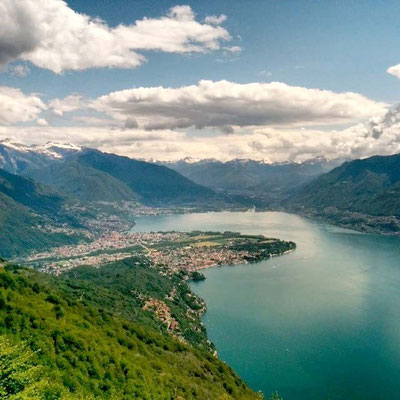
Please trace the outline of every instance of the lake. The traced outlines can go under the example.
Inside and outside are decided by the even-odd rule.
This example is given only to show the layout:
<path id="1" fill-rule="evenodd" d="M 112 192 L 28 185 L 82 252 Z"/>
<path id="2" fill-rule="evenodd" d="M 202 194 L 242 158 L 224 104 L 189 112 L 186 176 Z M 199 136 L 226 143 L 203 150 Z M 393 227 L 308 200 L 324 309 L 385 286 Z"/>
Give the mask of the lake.
<path id="1" fill-rule="evenodd" d="M 294 215 L 276 212 L 220 212 L 216 213 L 137 217 L 135 231 L 188 230 L 238 231 L 244 233 L 259 234 L 297 242 L 297 251 L 253 265 L 233 266 L 205 270 L 206 281 L 191 284 L 193 290 L 208 303 L 208 312 L 203 316 L 209 337 L 215 344 L 220 355 L 254 390 L 261 390 L 267 395 L 277 389 L 285 400 L 356 399 L 400 399 L 400 239 L 359 233 L 316 222 Z"/>

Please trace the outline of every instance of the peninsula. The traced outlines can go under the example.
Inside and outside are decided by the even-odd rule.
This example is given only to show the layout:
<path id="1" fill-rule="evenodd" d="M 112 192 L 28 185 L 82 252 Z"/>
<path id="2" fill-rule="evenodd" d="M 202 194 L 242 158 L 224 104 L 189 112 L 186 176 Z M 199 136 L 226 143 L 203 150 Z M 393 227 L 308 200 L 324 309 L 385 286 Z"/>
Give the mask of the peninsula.
<path id="1" fill-rule="evenodd" d="M 15 260 L 42 271 L 57 275 L 68 270 L 81 266 L 97 266 L 125 259 L 134 256 L 144 256 L 156 266 L 172 273 L 183 271 L 190 273 L 210 267 L 254 263 L 275 256 L 281 255 L 294 250 L 296 246 L 294 242 L 265 237 L 261 235 L 244 235 L 234 232 L 208 232 L 194 231 L 189 233 L 188 232 L 154 232 L 142 233 L 134 232 L 122 233 L 114 232 L 102 235 L 92 242 L 54 248 L 50 251 L 34 253 L 25 258 Z"/>

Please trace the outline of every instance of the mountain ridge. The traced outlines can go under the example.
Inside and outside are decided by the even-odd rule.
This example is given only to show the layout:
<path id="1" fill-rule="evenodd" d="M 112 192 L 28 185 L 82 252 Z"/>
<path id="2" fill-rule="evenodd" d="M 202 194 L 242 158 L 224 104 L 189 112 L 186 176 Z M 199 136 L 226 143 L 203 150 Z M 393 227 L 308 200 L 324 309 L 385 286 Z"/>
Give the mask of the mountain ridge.
<path id="1" fill-rule="evenodd" d="M 218 192 L 225 192 L 233 196 L 240 202 L 260 208 L 276 207 L 300 187 L 337 165 L 341 160 L 330 160 L 323 158 L 315 158 L 302 163 L 293 162 L 269 163 L 263 160 L 259 161 L 248 159 L 234 159 L 226 162 L 215 160 L 202 160 L 194 162 L 187 162 L 183 159 L 176 162 L 169 162 L 161 163 L 175 170 L 195 182 Z"/>
<path id="2" fill-rule="evenodd" d="M 400 153 L 388 156 L 373 156 L 365 159 L 349 161 L 316 179 L 297 193 L 286 202 L 285 208 L 290 211 L 308 215 L 321 217 L 334 223 L 359 230 L 387 233 L 400 233 Z"/>
<path id="3" fill-rule="evenodd" d="M 158 206 L 203 206 L 207 207 L 214 204 L 223 204 L 226 200 L 211 189 L 195 183 L 173 170 L 166 167 L 114 154 L 102 152 L 100 150 L 68 144 L 59 144 L 50 142 L 44 145 L 22 145 L 8 140 L 0 141 L 0 167 L 11 173 L 17 174 L 36 179 L 43 183 L 51 185 L 69 195 L 84 201 L 142 201 L 145 205 Z"/>
<path id="4" fill-rule="evenodd" d="M 82 201 L 104 201 L 108 202 L 117 201 L 137 201 L 138 197 L 130 188 L 107 173 L 95 169 L 80 163 L 75 159 L 69 159 L 61 163 L 54 163 L 44 168 L 29 171 L 28 176 L 38 181 L 54 187 L 64 194 L 78 199 Z"/>

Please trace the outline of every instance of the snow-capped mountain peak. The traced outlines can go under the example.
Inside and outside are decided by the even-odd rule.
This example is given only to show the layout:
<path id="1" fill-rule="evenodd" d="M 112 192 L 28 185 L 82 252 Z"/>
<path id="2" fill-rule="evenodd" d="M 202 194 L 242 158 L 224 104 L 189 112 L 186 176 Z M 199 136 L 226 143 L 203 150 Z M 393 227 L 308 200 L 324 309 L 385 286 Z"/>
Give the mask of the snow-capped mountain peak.
<path id="1" fill-rule="evenodd" d="M 28 146 L 15 142 L 8 138 L 1 140 L 0 141 L 0 145 L 2 145 L 10 149 L 21 152 L 28 152 L 29 150 L 29 146 Z"/>
<path id="2" fill-rule="evenodd" d="M 12 140 L 7 138 L 0 141 L 0 168 L 4 169 L 12 173 L 19 173 L 28 168 L 37 168 L 44 167 L 55 161 L 61 161 L 82 151 L 83 147 L 68 143 L 67 144 L 52 142 L 48 142 L 44 144 L 36 145 L 26 145 L 15 142 Z"/>
<path id="3" fill-rule="evenodd" d="M 31 146 L 32 150 L 40 153 L 45 154 L 50 157 L 60 159 L 64 158 L 66 154 L 71 153 L 76 153 L 82 151 L 82 147 L 73 144 L 67 143 L 48 142 L 43 145 L 35 145 Z"/>
<path id="4" fill-rule="evenodd" d="M 200 161 L 201 160 L 196 158 L 190 157 L 189 156 L 184 158 L 180 161 L 182 161 L 189 164 L 196 163 Z"/>
<path id="5" fill-rule="evenodd" d="M 52 142 L 50 141 L 43 145 L 37 145 L 34 147 L 39 148 L 57 148 L 69 150 L 80 151 L 82 150 L 82 147 L 74 144 L 68 143 L 64 143 Z"/>

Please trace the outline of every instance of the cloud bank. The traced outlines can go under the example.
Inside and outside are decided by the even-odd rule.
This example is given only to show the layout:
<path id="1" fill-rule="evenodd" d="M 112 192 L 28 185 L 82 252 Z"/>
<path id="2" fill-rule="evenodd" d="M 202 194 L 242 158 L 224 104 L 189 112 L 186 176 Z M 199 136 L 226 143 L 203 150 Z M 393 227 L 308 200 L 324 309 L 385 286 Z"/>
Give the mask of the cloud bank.
<path id="1" fill-rule="evenodd" d="M 175 89 L 159 87 L 131 89 L 112 93 L 95 99 L 86 98 L 79 94 L 73 94 L 61 99 L 54 99 L 46 103 L 36 93 L 26 94 L 17 89 L 0 86 L 0 137 L 8 137 L 27 143 L 52 141 L 69 142 L 139 158 L 173 160 L 189 156 L 197 158 L 217 158 L 223 160 L 235 158 L 250 158 L 271 161 L 301 161 L 322 155 L 333 158 L 358 158 L 378 154 L 390 154 L 400 151 L 400 108 L 389 109 L 386 104 L 375 102 L 357 93 L 336 93 L 329 91 L 290 86 L 282 83 L 263 83 L 241 84 L 225 81 L 202 81 L 197 85 L 187 86 Z M 328 125 L 351 122 L 356 123 L 346 129 L 336 130 Z M 193 128 L 204 129 L 204 133 L 195 132 Z"/>
<path id="2" fill-rule="evenodd" d="M 144 18 L 129 25 L 108 26 L 104 21 L 73 11 L 64 0 L 2 0 L 0 4 L 0 13 L 2 20 L 0 27 L 0 66 L 4 67 L 9 63 L 18 59 L 29 61 L 39 67 L 58 73 L 68 70 L 83 70 L 89 68 L 109 67 L 118 68 L 136 68 L 147 59 L 139 52 L 151 50 L 172 53 L 201 53 L 220 49 L 222 41 L 229 41 L 231 37 L 227 30 L 219 25 L 227 18 L 211 16 L 202 22 L 197 21 L 195 15 L 189 6 L 176 6 L 170 9 L 165 16 L 158 18 Z"/>
<path id="3" fill-rule="evenodd" d="M 299 124 L 337 124 L 357 121 L 385 112 L 386 104 L 376 102 L 356 93 L 335 93 L 331 91 L 292 86 L 280 82 L 240 84 L 224 80 L 216 82 L 204 80 L 195 85 L 185 86 L 180 88 L 144 87 L 114 92 L 96 99 L 91 105 L 94 109 L 111 115 L 117 119 L 135 118 L 141 127 L 148 130 L 185 128 L 194 127 L 199 129 L 208 127 L 225 129 L 230 126 L 244 127 L 249 126 L 273 126 Z"/>
<path id="4" fill-rule="evenodd" d="M 200 137 L 187 135 L 182 132 L 171 130 L 147 131 L 135 128 L 129 129 L 104 126 L 90 126 L 83 129 L 71 126 L 57 127 L 52 126 L 6 127 L 0 127 L 0 139 L 10 137 L 14 140 L 25 143 L 45 143 L 46 141 L 69 142 L 135 158 L 167 160 L 176 160 L 188 156 L 201 159 L 208 158 L 214 158 L 222 160 L 230 160 L 236 158 L 249 158 L 271 162 L 294 161 L 303 161 L 320 156 L 335 159 L 350 159 L 367 157 L 377 154 L 386 155 L 400 152 L 400 117 L 393 125 L 385 127 L 380 137 L 374 138 L 372 124 L 358 124 L 347 129 L 339 131 L 332 130 L 324 131 L 313 129 L 260 128 L 241 132 L 241 134 Z"/>

